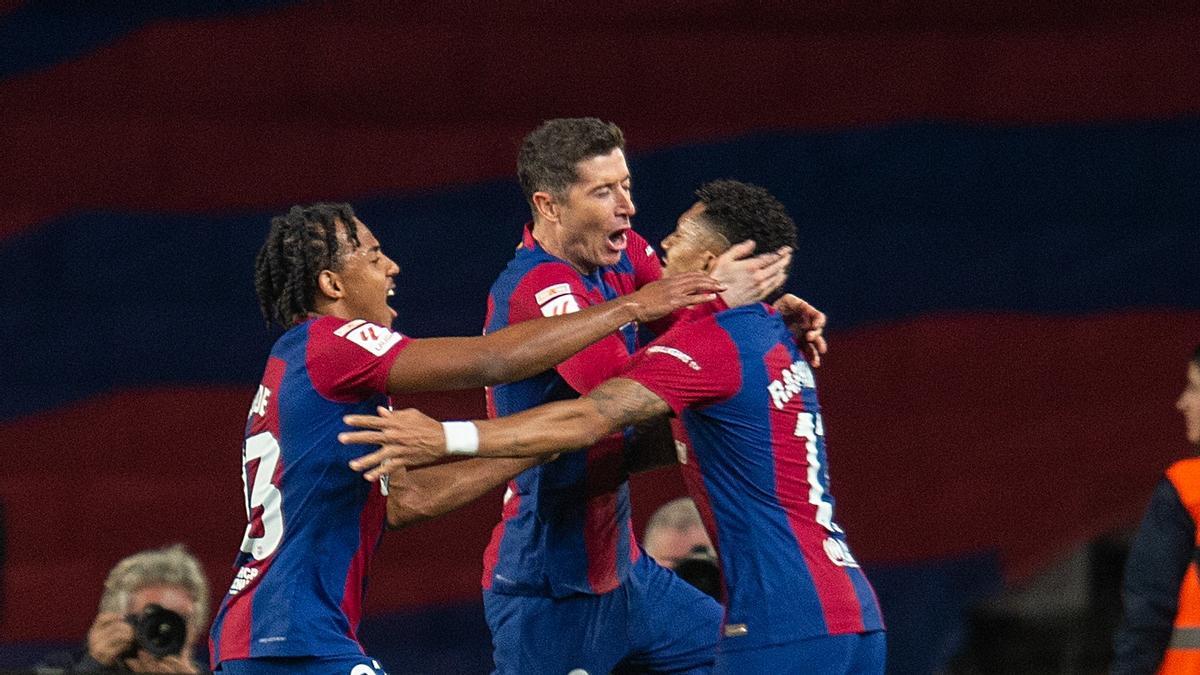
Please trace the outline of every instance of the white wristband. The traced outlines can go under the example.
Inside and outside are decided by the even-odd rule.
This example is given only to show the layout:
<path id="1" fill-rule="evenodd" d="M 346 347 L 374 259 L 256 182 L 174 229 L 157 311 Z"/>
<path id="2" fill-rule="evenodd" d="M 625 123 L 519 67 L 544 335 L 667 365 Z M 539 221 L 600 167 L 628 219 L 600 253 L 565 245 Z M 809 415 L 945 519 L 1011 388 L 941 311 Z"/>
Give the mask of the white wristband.
<path id="1" fill-rule="evenodd" d="M 441 423 L 446 437 L 446 450 L 448 454 L 467 455 L 476 455 L 479 447 L 479 436 L 477 427 L 471 421 L 451 421 Z"/>

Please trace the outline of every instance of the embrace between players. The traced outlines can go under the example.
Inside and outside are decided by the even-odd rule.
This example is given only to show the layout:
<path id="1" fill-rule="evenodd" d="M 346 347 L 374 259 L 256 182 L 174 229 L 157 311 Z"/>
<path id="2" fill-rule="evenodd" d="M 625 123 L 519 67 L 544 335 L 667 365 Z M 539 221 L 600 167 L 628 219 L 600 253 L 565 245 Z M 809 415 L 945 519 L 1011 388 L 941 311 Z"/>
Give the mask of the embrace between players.
<path id="1" fill-rule="evenodd" d="M 246 425 L 242 464 L 248 520 L 231 587 L 213 622 L 210 645 L 214 670 L 232 673 L 382 673 L 356 640 L 369 561 L 384 530 L 452 511 L 507 481 L 502 517 L 484 554 L 483 598 L 498 673 L 639 672 L 701 673 L 884 672 L 884 631 L 878 603 L 833 517 L 823 427 L 812 371 L 824 350 L 822 314 L 792 295 L 764 304 L 786 280 L 796 228 L 781 204 L 763 189 L 731 180 L 707 183 L 664 242 L 665 271 L 651 247 L 630 228 L 635 209 L 621 131 L 611 124 L 588 118 L 550 120 L 526 137 L 518 161 L 519 181 L 534 214 L 514 258 L 492 286 L 483 337 L 413 339 L 390 330 L 395 313 L 387 304 L 398 268 L 347 204 L 298 207 L 275 219 L 256 261 L 256 286 L 264 315 L 287 329 L 273 347 Z M 632 537 L 627 474 L 677 460 L 686 451 L 684 479 L 704 514 L 721 559 L 725 607 L 650 560 Z M 488 386 L 489 420 L 438 423 L 414 410 L 391 412 L 387 394 Z M 638 344 L 640 325 L 660 336 L 646 346 Z M 470 456 L 464 461 L 432 464 L 446 455 Z"/>

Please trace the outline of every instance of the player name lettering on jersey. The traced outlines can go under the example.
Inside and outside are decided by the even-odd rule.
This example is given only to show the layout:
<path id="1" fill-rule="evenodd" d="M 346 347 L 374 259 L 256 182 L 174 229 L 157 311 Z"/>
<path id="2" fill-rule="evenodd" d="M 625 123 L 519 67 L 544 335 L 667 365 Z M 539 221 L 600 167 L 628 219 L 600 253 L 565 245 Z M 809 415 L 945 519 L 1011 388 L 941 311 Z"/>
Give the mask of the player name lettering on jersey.
<path id="1" fill-rule="evenodd" d="M 580 307 L 572 292 L 570 285 L 566 283 L 557 283 L 542 289 L 535 293 L 535 300 L 539 306 L 542 314 L 547 317 L 563 315 L 578 311 Z"/>
<path id="2" fill-rule="evenodd" d="M 255 568 L 243 566 L 239 570 L 232 583 L 229 591 L 229 595 L 235 595 L 251 583 L 259 574 L 259 570 Z"/>
<path id="3" fill-rule="evenodd" d="M 335 335 L 348 339 L 376 356 L 382 356 L 403 339 L 401 334 L 379 325 L 359 319 L 348 322 L 334 331 Z"/>
<path id="4" fill-rule="evenodd" d="M 701 367 L 691 356 L 675 348 L 658 345 L 649 347 L 645 350 L 647 354 L 660 353 L 674 357 L 687 365 L 693 370 L 700 371 Z"/>
<path id="5" fill-rule="evenodd" d="M 813 388 L 815 384 L 812 372 L 807 362 L 803 360 L 797 360 L 787 368 L 782 370 L 780 378 L 772 381 L 768 386 L 768 390 L 771 396 L 773 403 L 777 409 L 781 409 L 797 394 L 804 388 Z"/>
<path id="6" fill-rule="evenodd" d="M 256 414 L 261 417 L 265 416 L 268 406 L 271 394 L 271 390 L 265 386 L 260 384 L 252 403 L 248 416 L 249 417 Z"/>

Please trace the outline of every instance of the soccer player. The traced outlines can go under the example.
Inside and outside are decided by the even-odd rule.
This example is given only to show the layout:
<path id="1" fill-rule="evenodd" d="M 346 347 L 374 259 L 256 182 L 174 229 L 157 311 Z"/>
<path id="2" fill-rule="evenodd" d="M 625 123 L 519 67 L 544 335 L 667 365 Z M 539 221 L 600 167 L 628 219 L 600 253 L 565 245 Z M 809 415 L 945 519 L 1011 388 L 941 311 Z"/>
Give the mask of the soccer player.
<path id="1" fill-rule="evenodd" d="M 711 667 L 721 610 L 713 600 L 678 580 L 640 552 L 632 533 L 627 470 L 649 456 L 673 456 L 669 429 L 637 435 L 614 433 L 586 450 L 528 469 L 509 484 L 500 521 L 484 554 L 484 609 L 493 638 L 495 664 L 499 673 L 566 672 L 576 668 L 602 674 L 617 666 L 676 672 L 704 671 Z M 518 159 L 518 178 L 533 213 L 515 257 L 493 285 L 489 298 L 488 332 L 545 316 L 568 313 L 624 295 L 662 275 L 662 266 L 653 250 L 631 227 L 634 206 L 622 132 L 615 125 L 592 118 L 549 120 L 525 138 Z M 579 396 L 620 371 L 636 347 L 638 326 L 628 325 L 552 369 L 528 379 L 488 389 L 489 415 L 510 414 L 545 402 Z M 804 336 L 815 357 L 823 347 L 820 329 L 825 317 L 797 299 L 791 308 L 812 331 Z M 750 299 L 724 298 L 732 306 Z M 774 286 L 760 288 L 763 298 Z"/>
<path id="2" fill-rule="evenodd" d="M 625 324 L 654 320 L 691 303 L 712 298 L 719 286 L 704 274 L 643 286 L 639 291 L 575 314 L 527 323 L 481 337 L 412 339 L 389 329 L 396 313 L 387 305 L 399 267 L 383 253 L 375 236 L 344 203 L 296 207 L 272 221 L 267 239 L 256 259 L 255 283 L 264 316 L 287 329 L 273 347 L 246 422 L 242 467 L 248 522 L 235 565 L 236 575 L 211 629 L 210 648 L 214 668 L 228 673 L 374 673 L 379 665 L 365 655 L 356 638 L 369 563 L 384 526 L 389 477 L 367 484 L 345 465 L 355 454 L 335 440 L 346 413 L 371 411 L 387 403 L 387 393 L 475 387 L 524 378 L 539 373 Z M 460 484 L 462 503 L 503 482 L 532 462 L 524 460 L 493 468 L 480 461 Z"/>
<path id="3" fill-rule="evenodd" d="M 710 665 L 720 606 L 640 554 L 632 529 L 625 458 L 646 450 L 629 448 L 624 433 L 613 433 L 581 452 L 571 453 L 523 472 L 508 485 L 500 521 L 483 556 L 484 613 L 492 634 L 496 672 L 503 674 L 552 673 L 582 669 L 589 673 L 606 673 L 619 665 L 680 673 Z M 646 242 L 632 229 L 633 203 L 622 132 L 614 125 L 589 118 L 551 120 L 527 135 L 518 157 L 518 179 L 534 216 L 512 261 L 490 288 L 487 332 L 544 316 L 566 314 L 623 295 L 661 276 L 661 263 Z M 629 324 L 545 373 L 487 390 L 489 415 L 507 415 L 550 401 L 577 397 L 618 372 L 636 348 L 638 327 Z"/>
<path id="4" fill-rule="evenodd" d="M 635 355 L 619 376 L 599 385 L 582 398 L 551 403 L 505 417 L 469 423 L 438 423 L 412 410 L 381 416 L 352 416 L 346 422 L 370 430 L 345 433 L 343 442 L 384 446 L 351 464 L 373 476 L 380 461 L 399 459 L 413 467 L 446 455 L 448 434 L 453 450 L 484 456 L 533 456 L 590 446 L 618 430 L 667 414 L 677 416 L 677 438 L 685 439 L 690 466 L 698 466 L 698 474 L 685 474 L 690 492 L 712 520 L 728 601 L 717 652 L 717 671 L 730 674 L 815 672 L 828 673 L 883 673 L 885 655 L 884 627 L 874 592 L 847 545 L 845 533 L 834 521 L 822 420 L 812 370 L 777 313 L 764 304 L 753 304 L 683 321 Z M 762 189 L 733 181 L 714 181 L 697 190 L 699 201 L 679 218 L 676 229 L 664 242 L 668 276 L 704 268 L 732 242 L 751 237 L 763 248 L 793 243 L 796 227 L 780 203 Z M 563 457 L 586 455 L 584 450 Z"/>

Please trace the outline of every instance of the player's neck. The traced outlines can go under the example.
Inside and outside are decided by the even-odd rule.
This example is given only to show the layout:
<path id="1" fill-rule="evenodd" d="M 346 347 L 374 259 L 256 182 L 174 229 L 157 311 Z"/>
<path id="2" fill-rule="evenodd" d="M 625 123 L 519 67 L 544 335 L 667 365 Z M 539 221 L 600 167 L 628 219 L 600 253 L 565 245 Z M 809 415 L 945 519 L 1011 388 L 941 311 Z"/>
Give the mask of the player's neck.
<path id="1" fill-rule="evenodd" d="M 591 274 L 595 271 L 596 267 L 581 263 L 571 257 L 555 224 L 535 219 L 532 228 L 532 236 L 545 251 L 569 264 L 577 271 L 586 276 Z"/>
<path id="2" fill-rule="evenodd" d="M 326 316 L 330 316 L 346 320 L 350 320 L 356 318 L 344 307 L 339 302 L 332 301 L 328 302 L 316 302 L 314 309 L 308 312 L 308 319 L 319 318 Z"/>

